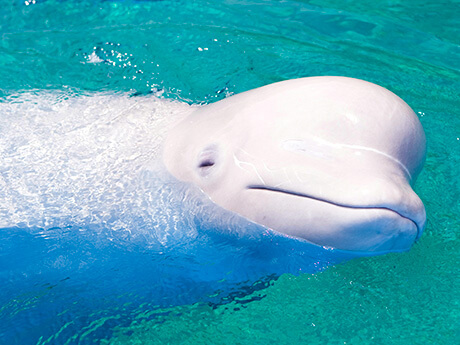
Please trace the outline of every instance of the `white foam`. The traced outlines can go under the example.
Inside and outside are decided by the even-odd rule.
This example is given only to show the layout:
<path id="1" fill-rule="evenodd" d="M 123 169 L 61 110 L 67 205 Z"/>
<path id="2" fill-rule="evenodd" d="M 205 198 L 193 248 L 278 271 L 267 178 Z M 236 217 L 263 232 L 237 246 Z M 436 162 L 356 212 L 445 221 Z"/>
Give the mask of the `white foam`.
<path id="1" fill-rule="evenodd" d="M 184 203 L 184 194 L 192 193 L 188 187 L 177 187 L 177 182 L 166 173 L 160 162 L 161 147 L 167 128 L 175 121 L 191 111 L 191 107 L 182 103 L 150 97 L 130 97 L 125 94 L 97 93 L 77 96 L 59 91 L 32 92 L 11 96 L 0 104 L 0 226 L 55 227 L 95 224 L 125 231 L 141 226 L 158 230 L 156 236 L 168 236 L 178 228 L 181 222 L 190 222 L 188 218 L 181 216 L 181 208 L 176 206 Z M 172 223 L 164 218 L 175 219 Z"/>

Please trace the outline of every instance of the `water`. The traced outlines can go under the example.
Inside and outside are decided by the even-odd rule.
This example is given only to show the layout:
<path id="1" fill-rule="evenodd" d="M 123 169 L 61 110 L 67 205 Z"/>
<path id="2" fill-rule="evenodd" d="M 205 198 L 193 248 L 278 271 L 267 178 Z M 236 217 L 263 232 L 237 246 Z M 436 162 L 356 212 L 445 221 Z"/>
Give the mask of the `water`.
<path id="1" fill-rule="evenodd" d="M 80 1 L 36 1 L 0 1 L 0 79 L 2 151 L 21 160 L 4 162 L 0 169 L 10 191 L 17 191 L 12 182 L 48 191 L 53 197 L 41 201 L 22 195 L 1 198 L 13 203 L 2 219 L 23 221 L 19 227 L 0 230 L 0 341 L 7 344 L 168 344 L 265 344 L 269 343 L 348 344 L 451 344 L 460 342 L 459 291 L 460 286 L 459 253 L 460 103 L 459 99 L 460 7 L 458 1 L 281 1 Z M 222 211 L 209 223 L 210 206 L 190 189 L 179 187 L 153 166 L 158 139 L 132 134 L 137 125 L 112 114 L 110 103 L 125 112 L 152 104 L 159 118 L 166 118 L 184 105 L 214 102 L 229 95 L 285 79 L 316 75 L 341 75 L 360 78 L 382 85 L 401 96 L 418 114 L 426 132 L 428 144 L 427 162 L 415 186 L 427 209 L 428 226 L 420 241 L 408 253 L 358 259 L 328 267 L 338 257 L 266 232 Z M 73 193 L 71 188 L 63 190 L 47 181 L 64 181 L 71 187 L 69 171 L 83 173 L 90 171 L 86 194 Z M 86 163 L 82 167 L 63 156 L 80 132 L 88 142 L 80 142 L 94 155 L 79 158 Z M 122 137 L 124 158 L 143 147 L 134 166 L 111 155 L 111 150 L 98 150 L 96 137 L 108 148 Z M 32 166 L 35 152 L 59 154 L 48 169 L 44 160 Z M 152 130 L 161 138 L 161 123 L 142 121 L 143 134 Z M 104 180 L 124 182 L 114 190 L 105 188 Z M 86 110 L 92 107 L 108 109 L 101 116 Z M 241 237 L 231 231 L 240 226 L 247 230 Z M 147 167 L 136 175 L 136 164 Z M 185 216 L 199 209 L 196 217 Z M 5 166 L 14 168 L 8 176 Z M 81 197 L 72 202 L 68 195 Z M 186 193 L 188 202 L 180 203 Z"/>

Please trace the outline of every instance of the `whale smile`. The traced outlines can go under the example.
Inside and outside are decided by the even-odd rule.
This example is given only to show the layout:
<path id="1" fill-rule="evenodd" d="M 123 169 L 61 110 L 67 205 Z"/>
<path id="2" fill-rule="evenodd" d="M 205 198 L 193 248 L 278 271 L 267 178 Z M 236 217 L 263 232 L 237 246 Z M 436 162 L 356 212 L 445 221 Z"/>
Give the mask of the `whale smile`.
<path id="1" fill-rule="evenodd" d="M 248 185 L 246 189 L 249 190 L 260 190 L 267 191 L 300 197 L 309 199 L 341 207 L 355 209 L 382 209 L 386 210 L 391 211 L 403 218 L 408 220 L 412 222 L 417 228 L 417 233 L 419 233 L 420 229 L 417 223 L 412 219 L 403 215 L 397 211 L 393 209 L 386 207 L 367 205 L 360 206 L 348 204 L 339 203 L 325 198 L 316 197 L 312 195 L 307 194 L 288 190 L 274 187 L 259 185 Z"/>
<path id="2" fill-rule="evenodd" d="M 245 189 L 252 190 L 263 190 L 278 193 L 296 196 L 310 199 L 326 203 L 337 206 L 356 209 L 384 209 L 392 211 L 402 217 L 411 221 L 418 227 L 415 221 L 410 218 L 406 217 L 395 210 L 387 207 L 383 207 L 368 205 L 359 206 L 355 205 L 341 203 L 337 202 L 324 198 L 316 197 L 312 195 L 307 194 L 288 190 L 274 187 L 258 185 L 250 185 Z"/>
<path id="3" fill-rule="evenodd" d="M 396 210 L 387 207 L 371 205 L 345 204 L 328 199 L 280 188 L 258 185 L 248 185 L 246 191 L 253 195 L 246 195 L 247 200 L 256 199 L 264 199 L 263 207 L 259 208 L 257 212 L 251 213 L 242 208 L 239 213 L 275 231 L 306 240 L 317 245 L 350 251 L 381 253 L 391 251 L 404 251 L 410 248 L 413 242 L 420 235 L 420 229 L 416 222 L 412 219 L 402 215 Z M 281 212 L 291 214 L 289 219 L 276 217 Z"/>

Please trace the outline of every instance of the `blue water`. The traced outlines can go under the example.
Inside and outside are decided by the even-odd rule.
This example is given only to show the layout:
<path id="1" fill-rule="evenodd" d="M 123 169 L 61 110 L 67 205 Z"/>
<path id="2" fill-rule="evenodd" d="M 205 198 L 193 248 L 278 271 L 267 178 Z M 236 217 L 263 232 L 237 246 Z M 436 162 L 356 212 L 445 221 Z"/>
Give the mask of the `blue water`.
<path id="1" fill-rule="evenodd" d="M 0 220 L 0 344 L 266 344 L 270 343 L 347 344 L 455 344 L 460 339 L 458 291 L 460 287 L 459 250 L 460 103 L 459 99 L 460 5 L 458 1 L 297 1 L 0 1 Z M 426 231 L 410 252 L 345 261 L 348 257 L 267 231 L 214 207 L 193 190 L 167 178 L 155 168 L 140 170 L 151 157 L 158 161 L 156 149 L 162 121 L 186 104 L 206 104 L 233 94 L 281 80 L 317 75 L 340 75 L 364 79 L 386 87 L 404 99 L 418 115 L 427 133 L 428 149 L 426 165 L 415 186 L 426 206 L 428 219 Z M 143 118 L 139 125 L 131 121 L 133 114 L 147 113 L 154 111 L 159 127 Z M 124 154 L 120 161 L 112 153 Z"/>

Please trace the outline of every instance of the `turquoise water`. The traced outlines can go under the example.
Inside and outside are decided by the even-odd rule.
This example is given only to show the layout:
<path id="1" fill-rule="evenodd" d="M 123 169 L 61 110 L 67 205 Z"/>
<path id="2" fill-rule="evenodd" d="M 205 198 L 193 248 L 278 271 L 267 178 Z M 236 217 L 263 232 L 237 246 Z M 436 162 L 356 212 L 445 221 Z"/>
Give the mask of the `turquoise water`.
<path id="1" fill-rule="evenodd" d="M 460 2 L 454 1 L 251 1 L 1 1 L 0 6 L 0 94 L 3 104 L 22 93 L 40 95 L 45 90 L 58 90 L 74 95 L 102 92 L 143 96 L 156 95 L 192 104 L 213 102 L 229 95 L 281 80 L 315 75 L 340 75 L 364 79 L 386 87 L 401 96 L 418 114 L 426 132 L 428 149 L 426 165 L 417 182 L 416 189 L 427 209 L 428 225 L 420 241 L 408 253 L 353 260 L 315 273 L 294 274 L 289 270 L 274 279 L 270 277 L 238 287 L 225 304 L 195 297 L 210 293 L 207 286 L 186 285 L 186 289 L 196 289 L 198 294 L 175 305 L 149 303 L 148 281 L 140 288 L 123 280 L 136 281 L 145 271 L 124 267 L 129 263 L 138 268 L 151 256 L 142 243 L 125 239 L 124 246 L 131 249 L 128 263 L 99 237 L 88 232 L 69 232 L 66 228 L 48 229 L 46 251 L 41 251 L 24 231 L 18 237 L 3 229 L 0 247 L 0 263 L 3 292 L 0 296 L 0 335 L 7 344 L 87 344 L 271 344 L 455 344 L 460 340 L 459 288 L 460 174 Z M 84 261 L 93 267 L 92 277 L 101 276 L 101 281 L 86 281 L 81 266 L 69 265 L 65 273 L 31 264 L 52 257 L 56 245 L 75 253 L 79 245 L 85 250 Z M 53 302 L 67 293 L 76 306 L 59 309 Z M 88 285 L 95 292 L 86 304 L 80 299 Z M 115 301 L 96 294 L 107 290 L 118 297 Z M 121 284 L 118 291 L 104 285 L 104 281 Z M 147 264 L 146 272 L 159 273 Z M 44 279 L 36 278 L 42 268 Z M 251 260 L 241 258 L 241 266 Z M 117 268 L 125 275 L 117 278 Z"/>

